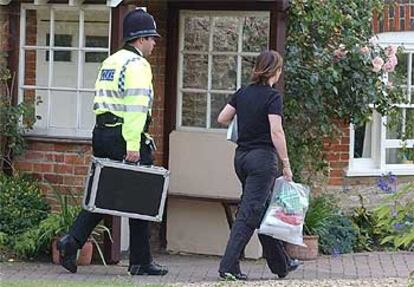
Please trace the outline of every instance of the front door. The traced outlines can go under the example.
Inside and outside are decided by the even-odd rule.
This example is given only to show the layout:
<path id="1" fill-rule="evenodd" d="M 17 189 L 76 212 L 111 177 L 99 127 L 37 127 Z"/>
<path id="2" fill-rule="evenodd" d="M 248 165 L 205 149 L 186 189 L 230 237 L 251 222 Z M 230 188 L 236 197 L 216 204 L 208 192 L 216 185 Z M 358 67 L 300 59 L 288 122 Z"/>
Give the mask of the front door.
<path id="1" fill-rule="evenodd" d="M 199 11 L 181 10 L 179 14 L 179 45 L 178 49 L 176 127 L 170 134 L 169 143 L 169 167 L 171 171 L 171 179 L 169 191 L 170 195 L 180 195 L 181 199 L 170 199 L 168 207 L 167 240 L 169 249 L 179 251 L 213 254 L 222 254 L 229 231 L 224 210 L 219 203 L 224 200 L 232 200 L 240 198 L 241 189 L 233 168 L 233 160 L 235 145 L 225 140 L 226 127 L 219 125 L 216 120 L 219 113 L 234 92 L 241 87 L 248 84 L 256 56 L 269 46 L 270 11 Z M 205 199 L 209 202 L 204 202 L 198 199 Z"/>

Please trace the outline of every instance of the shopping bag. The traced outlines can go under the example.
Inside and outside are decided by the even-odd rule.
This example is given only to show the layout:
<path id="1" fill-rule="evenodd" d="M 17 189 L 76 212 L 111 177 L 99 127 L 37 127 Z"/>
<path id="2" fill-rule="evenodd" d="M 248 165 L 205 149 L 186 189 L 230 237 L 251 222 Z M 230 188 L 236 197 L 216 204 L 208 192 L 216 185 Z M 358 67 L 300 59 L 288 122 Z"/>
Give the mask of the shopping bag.
<path id="1" fill-rule="evenodd" d="M 306 186 L 298 183 L 286 181 L 281 177 L 276 180 L 273 188 L 271 200 L 261 224 L 258 232 L 261 234 L 265 234 L 277 239 L 301 246 L 306 246 L 303 242 L 303 226 L 305 217 L 309 204 L 309 188 Z"/>

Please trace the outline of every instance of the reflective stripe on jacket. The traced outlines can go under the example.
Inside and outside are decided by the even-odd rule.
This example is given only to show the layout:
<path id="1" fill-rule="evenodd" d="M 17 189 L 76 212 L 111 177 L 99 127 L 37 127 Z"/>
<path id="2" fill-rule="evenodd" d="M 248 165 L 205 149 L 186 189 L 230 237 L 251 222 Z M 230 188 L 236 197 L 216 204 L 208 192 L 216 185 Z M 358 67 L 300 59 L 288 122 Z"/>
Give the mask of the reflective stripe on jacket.
<path id="1" fill-rule="evenodd" d="M 146 59 L 133 52 L 123 49 L 110 56 L 104 61 L 98 75 L 95 86 L 96 91 L 93 108 L 95 113 L 98 115 L 106 112 L 110 112 L 119 117 L 123 118 L 122 134 L 127 146 L 127 151 L 139 151 L 141 137 L 145 124 L 147 118 L 147 114 L 151 114 L 151 109 L 153 100 L 152 74 L 150 65 Z"/>

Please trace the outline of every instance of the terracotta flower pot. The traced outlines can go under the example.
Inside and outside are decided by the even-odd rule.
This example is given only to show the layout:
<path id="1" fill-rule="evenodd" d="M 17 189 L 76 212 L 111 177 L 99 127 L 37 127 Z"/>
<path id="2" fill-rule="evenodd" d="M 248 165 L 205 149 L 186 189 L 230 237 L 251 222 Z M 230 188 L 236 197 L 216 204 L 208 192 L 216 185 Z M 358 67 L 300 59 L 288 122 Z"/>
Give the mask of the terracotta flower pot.
<path id="1" fill-rule="evenodd" d="M 80 253 L 77 260 L 77 264 L 80 265 L 90 265 L 92 259 L 93 251 L 93 244 L 92 242 L 88 240 L 84 245 L 80 251 Z M 57 248 L 57 241 L 60 239 L 54 239 L 52 243 L 52 260 L 54 264 L 60 264 L 59 261 L 59 252 Z"/>
<path id="2" fill-rule="evenodd" d="M 285 245 L 287 252 L 291 257 L 296 258 L 300 260 L 313 260 L 317 258 L 318 254 L 318 239 L 319 237 L 317 235 L 313 236 L 305 235 L 304 238 L 304 243 L 305 243 L 307 247 L 304 247 L 287 243 Z"/>

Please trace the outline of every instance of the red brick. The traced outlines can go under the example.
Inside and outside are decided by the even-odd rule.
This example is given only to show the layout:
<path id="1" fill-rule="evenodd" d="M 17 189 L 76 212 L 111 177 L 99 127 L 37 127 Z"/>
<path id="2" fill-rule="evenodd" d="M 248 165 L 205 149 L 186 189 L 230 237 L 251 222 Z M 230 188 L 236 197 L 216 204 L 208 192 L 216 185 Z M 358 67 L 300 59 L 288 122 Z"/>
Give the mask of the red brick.
<path id="1" fill-rule="evenodd" d="M 331 170 L 329 174 L 330 178 L 339 177 L 345 176 L 344 175 L 344 171 L 341 169 L 333 169 L 335 170 Z"/>
<path id="2" fill-rule="evenodd" d="M 90 166 L 75 166 L 74 169 L 74 174 L 77 175 L 83 175 L 83 176 L 87 175 L 89 167 Z"/>
<path id="3" fill-rule="evenodd" d="M 36 172 L 43 173 L 52 172 L 53 168 L 53 166 L 52 164 L 44 163 L 34 163 L 33 166 L 33 170 Z"/>
<path id="4" fill-rule="evenodd" d="M 343 160 L 349 160 L 349 153 L 341 153 L 340 159 Z"/>
<path id="5" fill-rule="evenodd" d="M 25 154 L 25 158 L 28 160 L 40 161 L 45 159 L 45 154 L 44 152 L 34 151 L 29 151 Z"/>
<path id="6" fill-rule="evenodd" d="M 34 142 L 29 145 L 29 149 L 31 150 L 38 151 L 53 151 L 54 149 L 54 144 L 52 143 Z"/>
<path id="7" fill-rule="evenodd" d="M 69 176 L 67 175 L 63 177 L 63 184 L 73 186 L 83 186 L 85 183 L 85 177 L 83 176 Z"/>
<path id="8" fill-rule="evenodd" d="M 333 144 L 335 145 L 333 145 L 328 149 L 330 150 L 338 152 L 340 151 L 345 152 L 345 151 L 349 151 L 349 145 Z"/>
<path id="9" fill-rule="evenodd" d="M 341 144 L 349 145 L 350 141 L 350 137 L 346 136 L 347 137 L 342 137 L 341 140 Z"/>
<path id="10" fill-rule="evenodd" d="M 64 162 L 64 155 L 62 154 L 55 154 L 54 157 L 54 162 L 59 162 L 57 163 L 61 162 Z"/>
<path id="11" fill-rule="evenodd" d="M 331 168 L 335 170 L 338 169 L 342 169 L 348 165 L 348 162 L 338 161 L 334 161 L 336 162 L 330 162 L 330 164 L 329 164 Z"/>
<path id="12" fill-rule="evenodd" d="M 29 172 L 33 171 L 33 164 L 28 162 L 14 162 L 14 167 L 19 170 L 21 171 L 25 171 Z"/>
<path id="13" fill-rule="evenodd" d="M 72 165 L 62 164 L 54 164 L 54 172 L 60 174 L 73 174 L 73 167 Z"/>
<path id="14" fill-rule="evenodd" d="M 44 179 L 50 183 L 55 184 L 63 184 L 63 177 L 62 175 L 48 174 L 44 174 Z"/>
<path id="15" fill-rule="evenodd" d="M 64 157 L 64 162 L 68 164 L 76 164 L 81 165 L 79 164 L 84 164 L 84 157 L 80 155 L 76 154 L 65 154 Z"/>
<path id="16" fill-rule="evenodd" d="M 343 178 L 341 177 L 338 178 L 338 177 L 333 178 L 332 176 L 329 180 L 328 184 L 331 185 L 342 185 L 343 183 Z"/>
<path id="17" fill-rule="evenodd" d="M 340 159 L 340 157 L 339 153 L 329 153 L 327 157 L 328 160 L 331 161 L 336 161 Z"/>

